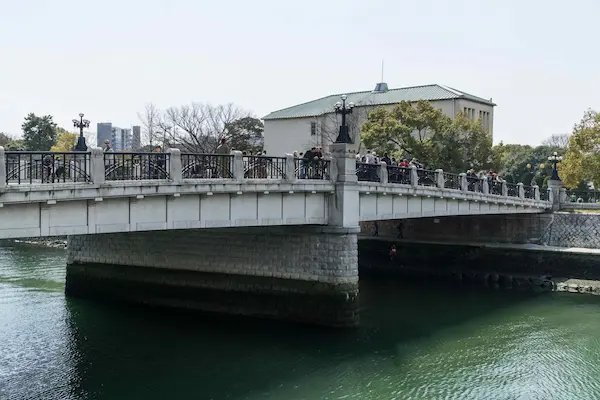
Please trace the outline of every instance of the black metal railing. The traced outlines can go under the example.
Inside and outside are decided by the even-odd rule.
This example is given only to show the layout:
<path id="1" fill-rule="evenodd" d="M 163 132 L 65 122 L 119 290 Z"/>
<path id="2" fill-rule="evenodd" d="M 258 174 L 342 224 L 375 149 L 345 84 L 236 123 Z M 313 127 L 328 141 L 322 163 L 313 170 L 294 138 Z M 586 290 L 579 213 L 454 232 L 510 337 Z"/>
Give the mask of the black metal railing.
<path id="1" fill-rule="evenodd" d="M 131 180 L 152 180 L 169 179 L 169 171 L 170 153 L 135 153 L 131 152 L 115 153 L 104 152 L 105 174 L 105 179 L 110 181 Z"/>
<path id="2" fill-rule="evenodd" d="M 229 179 L 233 178 L 233 155 L 202 154 L 185 153 L 181 154 L 182 172 L 182 179 L 215 179 L 220 178 Z"/>
<path id="3" fill-rule="evenodd" d="M 510 197 L 519 197 L 519 192 L 518 185 L 516 184 L 505 182 L 505 185 L 507 185 L 507 195 Z"/>
<path id="4" fill-rule="evenodd" d="M 247 156 L 243 158 L 244 178 L 255 179 L 286 179 L 286 157 L 254 156 Z"/>
<path id="5" fill-rule="evenodd" d="M 444 186 L 444 188 L 460 190 L 461 189 L 460 176 L 457 174 L 443 172 Z"/>
<path id="6" fill-rule="evenodd" d="M 471 192 L 483 193 L 483 180 L 474 176 L 468 176 L 466 177 L 467 181 L 467 190 Z"/>
<path id="7" fill-rule="evenodd" d="M 294 158 L 294 175 L 296 179 L 305 179 L 328 180 L 330 179 L 330 169 L 331 161 L 323 159 L 314 159 Z"/>
<path id="8" fill-rule="evenodd" d="M 541 190 L 540 191 L 540 200 L 547 201 L 549 201 L 549 194 L 547 189 L 543 189 Z"/>
<path id="9" fill-rule="evenodd" d="M 418 185 L 425 186 L 437 186 L 436 183 L 436 175 L 435 171 L 428 170 L 422 169 L 417 169 L 418 183 Z"/>
<path id="10" fill-rule="evenodd" d="M 411 169 L 409 168 L 402 167 L 391 165 L 387 166 L 388 176 L 388 183 L 408 184 L 407 185 L 411 184 Z"/>
<path id="11" fill-rule="evenodd" d="M 588 190 L 567 190 L 567 201 L 570 202 L 596 203 L 600 200 L 600 191 Z"/>
<path id="12" fill-rule="evenodd" d="M 356 165 L 356 174 L 359 182 L 360 181 L 380 182 L 380 178 L 378 172 L 379 164 L 371 164 L 367 163 L 357 162 Z"/>
<path id="13" fill-rule="evenodd" d="M 525 185 L 523 186 L 524 192 L 524 197 L 528 199 L 535 199 L 535 192 L 536 188 L 532 186 Z"/>
<path id="14" fill-rule="evenodd" d="M 491 180 L 493 181 L 488 180 L 488 186 L 489 194 L 500 195 L 502 195 L 502 182 L 495 181 Z"/>
<path id="15" fill-rule="evenodd" d="M 18 151 L 6 151 L 5 155 L 6 183 L 11 184 L 20 184 L 25 183 L 30 184 L 41 183 L 39 184 L 55 183 L 78 182 L 90 182 L 89 168 L 90 154 L 83 152 L 40 152 Z"/>

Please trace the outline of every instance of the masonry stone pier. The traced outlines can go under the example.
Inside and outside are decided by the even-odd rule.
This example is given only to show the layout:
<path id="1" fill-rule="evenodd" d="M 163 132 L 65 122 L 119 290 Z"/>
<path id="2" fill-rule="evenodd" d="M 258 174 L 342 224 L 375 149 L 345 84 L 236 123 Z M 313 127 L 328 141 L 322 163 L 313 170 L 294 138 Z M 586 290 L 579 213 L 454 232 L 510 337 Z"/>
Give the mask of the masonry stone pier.
<path id="1" fill-rule="evenodd" d="M 214 312 L 273 318 L 332 326 L 353 326 L 358 324 L 358 291 L 357 230 L 322 226 L 289 226 L 285 227 L 228 228 L 80 235 L 69 236 L 66 294 L 78 297 L 124 300 L 147 304 L 195 309 Z"/>

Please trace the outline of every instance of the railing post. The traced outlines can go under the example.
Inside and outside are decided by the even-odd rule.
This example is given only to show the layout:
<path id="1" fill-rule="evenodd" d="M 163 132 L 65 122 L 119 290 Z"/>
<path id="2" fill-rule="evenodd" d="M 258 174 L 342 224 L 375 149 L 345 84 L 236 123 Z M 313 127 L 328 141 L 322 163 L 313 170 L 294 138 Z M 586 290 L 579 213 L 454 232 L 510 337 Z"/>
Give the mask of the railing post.
<path id="1" fill-rule="evenodd" d="M 416 187 L 418 187 L 418 177 L 417 168 L 415 165 L 411 165 L 410 168 L 410 180 L 411 186 Z"/>
<path id="2" fill-rule="evenodd" d="M 507 187 L 506 181 L 502 181 L 501 183 L 500 181 L 501 187 L 501 193 L 503 197 L 507 197 L 508 195 L 508 185 Z"/>
<path id="3" fill-rule="evenodd" d="M 523 199 L 525 198 L 525 194 L 524 185 L 522 182 L 518 182 L 520 183 L 517 183 L 518 195 L 519 198 Z"/>
<path id="4" fill-rule="evenodd" d="M 0 188 L 4 188 L 6 186 L 7 182 L 6 158 L 4 147 L 0 146 Z"/>
<path id="5" fill-rule="evenodd" d="M 483 178 L 482 180 L 481 178 L 482 184 L 482 190 L 483 194 L 490 194 L 490 187 L 489 182 L 487 178 Z"/>
<path id="6" fill-rule="evenodd" d="M 436 186 L 443 189 L 445 187 L 445 183 L 442 169 L 436 169 L 435 172 L 436 182 Z"/>
<path id="7" fill-rule="evenodd" d="M 178 184 L 182 183 L 183 179 L 182 174 L 182 168 L 181 153 L 180 149 L 176 148 L 170 148 L 166 151 L 169 153 L 169 172 L 168 170 L 170 180 L 174 183 Z"/>
<path id="8" fill-rule="evenodd" d="M 553 204 L 554 204 L 554 190 L 553 190 L 550 188 L 547 189 L 548 197 L 548 201 Z"/>
<path id="9" fill-rule="evenodd" d="M 463 191 L 468 191 L 468 182 L 467 178 L 466 173 L 459 173 L 459 182 L 460 190 Z"/>
<path id="10" fill-rule="evenodd" d="M 540 190 L 539 186 L 535 185 L 533 185 L 532 188 L 534 191 L 534 199 L 536 200 L 540 200 Z"/>
<path id="11" fill-rule="evenodd" d="M 378 166 L 378 175 L 380 179 L 380 183 L 383 184 L 387 184 L 388 182 L 388 174 L 387 165 L 385 162 L 381 162 Z"/>
<path id="12" fill-rule="evenodd" d="M 297 179 L 295 171 L 295 158 L 293 154 L 286 154 L 285 179 L 287 181 L 293 182 Z"/>
<path id="13" fill-rule="evenodd" d="M 94 147 L 90 149 L 90 178 L 92 183 L 97 184 L 103 184 L 105 181 L 105 166 L 104 153 L 102 149 L 98 147 Z"/>
<path id="14" fill-rule="evenodd" d="M 567 201 L 567 193 L 566 188 L 560 188 L 559 191 L 559 202 L 562 203 L 566 203 Z"/>
<path id="15" fill-rule="evenodd" d="M 233 173 L 233 177 L 234 179 L 239 181 L 243 180 L 244 176 L 243 156 L 241 151 L 240 151 L 235 150 L 230 153 L 233 155 L 233 167 L 232 169 Z"/>

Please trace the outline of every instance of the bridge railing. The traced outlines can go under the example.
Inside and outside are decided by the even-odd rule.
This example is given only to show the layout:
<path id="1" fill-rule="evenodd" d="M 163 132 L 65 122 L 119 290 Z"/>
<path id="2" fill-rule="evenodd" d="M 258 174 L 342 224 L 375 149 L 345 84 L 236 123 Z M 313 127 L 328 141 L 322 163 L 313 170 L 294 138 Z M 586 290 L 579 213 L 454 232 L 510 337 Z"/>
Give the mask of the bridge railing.
<path id="1" fill-rule="evenodd" d="M 231 179 L 233 178 L 233 163 L 234 159 L 233 155 L 202 154 L 188 153 L 181 153 L 182 179 L 214 179 L 218 178 Z"/>
<path id="2" fill-rule="evenodd" d="M 105 152 L 103 156 L 104 166 L 104 176 L 106 181 L 141 180 L 162 180 L 169 179 L 169 169 L 170 153 L 146 153 L 124 152 L 116 153 L 110 152 Z"/>
<path id="3" fill-rule="evenodd" d="M 503 181 L 491 181 L 487 177 L 481 178 L 463 173 L 457 174 L 445 172 L 439 168 L 434 171 L 417 168 L 416 166 L 402 167 L 382 163 L 374 164 L 368 164 L 357 162 L 357 173 L 358 181 L 409 185 L 415 187 L 432 187 L 493 195 L 498 196 L 549 201 L 551 197 L 548 191 L 541 191 L 538 186 L 527 186 L 522 183 L 513 184 Z"/>
<path id="4" fill-rule="evenodd" d="M 89 173 L 90 163 L 90 158 L 89 153 L 81 152 L 45 152 L 23 151 L 8 151 L 4 153 L 4 166 L 5 180 L 6 184 L 34 184 L 80 182 L 91 182 Z"/>
<path id="5" fill-rule="evenodd" d="M 330 171 L 331 161 L 326 159 L 314 159 L 310 160 L 302 158 L 294 158 L 294 175 L 295 179 L 308 179 L 331 180 Z"/>

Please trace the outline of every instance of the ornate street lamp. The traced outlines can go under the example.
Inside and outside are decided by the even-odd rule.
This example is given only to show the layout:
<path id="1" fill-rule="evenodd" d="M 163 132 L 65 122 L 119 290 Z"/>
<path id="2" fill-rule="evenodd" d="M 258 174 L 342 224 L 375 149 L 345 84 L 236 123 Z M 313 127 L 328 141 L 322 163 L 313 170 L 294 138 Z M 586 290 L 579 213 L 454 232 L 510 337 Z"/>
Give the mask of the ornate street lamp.
<path id="1" fill-rule="evenodd" d="M 355 106 L 353 102 L 349 102 L 347 106 L 346 103 L 347 97 L 344 93 L 341 97 L 342 102 L 337 102 L 334 106 L 335 114 L 342 114 L 342 121 L 341 125 L 339 129 L 339 134 L 335 142 L 336 143 L 346 143 L 351 144 L 353 143 L 348 131 L 348 127 L 346 124 L 346 115 L 351 114 L 354 107 Z"/>
<path id="2" fill-rule="evenodd" d="M 83 130 L 84 128 L 88 128 L 90 125 L 90 121 L 85 119 L 83 119 L 84 115 L 85 114 L 81 113 L 79 114 L 80 120 L 74 119 L 73 120 L 74 127 L 79 129 L 80 131 L 80 135 L 78 139 L 77 144 L 75 147 L 75 151 L 87 151 L 87 147 L 85 139 L 83 135 Z"/>
<path id="3" fill-rule="evenodd" d="M 548 157 L 548 161 L 553 163 L 553 169 L 552 174 L 550 178 L 550 180 L 560 181 L 560 178 L 558 174 L 557 165 L 559 163 L 562 161 L 562 156 L 559 156 L 557 152 L 555 152 L 550 156 Z"/>

